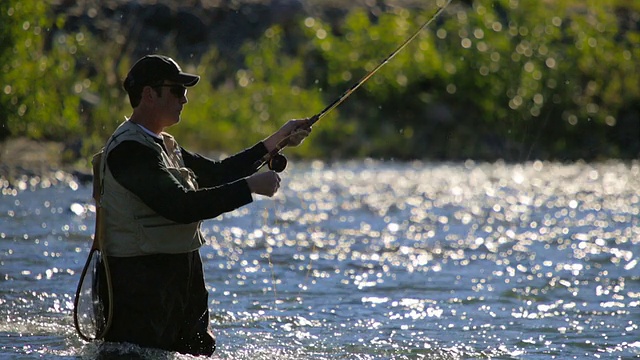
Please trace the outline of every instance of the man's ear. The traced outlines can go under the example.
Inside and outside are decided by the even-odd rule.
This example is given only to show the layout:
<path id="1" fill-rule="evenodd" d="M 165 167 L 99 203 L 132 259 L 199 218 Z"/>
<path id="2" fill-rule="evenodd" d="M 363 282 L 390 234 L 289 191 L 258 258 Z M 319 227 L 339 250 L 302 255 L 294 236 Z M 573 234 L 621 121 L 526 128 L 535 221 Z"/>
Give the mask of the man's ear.
<path id="1" fill-rule="evenodd" d="M 158 96 L 154 89 L 150 86 L 146 86 L 142 89 L 141 98 L 141 102 L 150 103 L 148 102 L 153 102 Z"/>

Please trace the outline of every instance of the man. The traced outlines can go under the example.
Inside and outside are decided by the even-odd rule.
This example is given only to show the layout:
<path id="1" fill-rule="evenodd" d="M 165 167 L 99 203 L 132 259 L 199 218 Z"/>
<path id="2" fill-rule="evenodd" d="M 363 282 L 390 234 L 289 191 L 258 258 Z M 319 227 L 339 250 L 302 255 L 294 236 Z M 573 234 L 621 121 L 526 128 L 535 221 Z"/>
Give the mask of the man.
<path id="1" fill-rule="evenodd" d="M 102 255 L 107 257 L 112 297 L 108 297 L 109 291 L 104 270 L 100 275 L 100 297 L 104 303 L 112 299 L 111 323 L 103 340 L 111 342 L 123 342 L 195 355 L 211 355 L 215 349 L 215 339 L 210 330 L 207 292 L 199 250 L 205 241 L 199 227 L 202 221 L 233 210 L 252 202 L 252 193 L 272 197 L 279 188 L 280 179 L 274 171 L 258 172 L 255 164 L 280 143 L 296 146 L 310 133 L 303 120 L 291 120 L 270 136 L 252 147 L 221 161 L 214 161 L 180 147 L 171 135 L 164 132 L 166 128 L 179 122 L 182 109 L 187 102 L 186 89 L 197 84 L 199 76 L 183 72 L 177 63 L 167 56 L 149 55 L 138 60 L 130 70 L 124 82 L 133 110 L 131 116 L 116 129 L 104 147 L 99 174 L 101 197 L 100 203 L 104 221 L 103 228 Z"/>

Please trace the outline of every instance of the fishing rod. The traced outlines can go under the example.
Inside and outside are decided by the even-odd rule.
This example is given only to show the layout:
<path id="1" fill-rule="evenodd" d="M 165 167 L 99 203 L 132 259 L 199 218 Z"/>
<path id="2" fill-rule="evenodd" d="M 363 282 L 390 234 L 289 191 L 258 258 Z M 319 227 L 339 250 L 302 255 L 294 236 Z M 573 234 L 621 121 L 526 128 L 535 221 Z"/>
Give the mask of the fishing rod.
<path id="1" fill-rule="evenodd" d="M 424 23 L 408 38 L 390 54 L 384 59 L 377 66 L 349 88 L 339 97 L 320 112 L 309 118 L 305 124 L 297 129 L 309 129 L 317 122 L 342 103 L 354 92 L 375 74 L 381 68 L 386 64 L 416 38 L 422 30 L 426 28 L 442 13 L 452 0 L 447 0 L 445 4 L 437 9 L 428 20 Z M 267 164 L 270 169 L 281 173 L 287 166 L 287 158 L 279 152 L 289 143 L 289 138 L 296 134 L 296 129 L 291 134 L 282 140 L 268 153 L 259 160 L 255 162 L 253 166 L 258 169 Z"/>

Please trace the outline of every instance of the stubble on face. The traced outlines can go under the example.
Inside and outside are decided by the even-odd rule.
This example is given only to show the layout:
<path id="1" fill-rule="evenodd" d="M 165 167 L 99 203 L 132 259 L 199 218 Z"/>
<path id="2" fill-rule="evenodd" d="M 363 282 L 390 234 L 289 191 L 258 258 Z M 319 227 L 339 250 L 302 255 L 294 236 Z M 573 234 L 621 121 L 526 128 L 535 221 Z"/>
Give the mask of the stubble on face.
<path id="1" fill-rule="evenodd" d="M 162 123 L 164 124 L 164 127 L 168 127 L 177 124 L 181 121 L 181 115 L 184 105 L 182 99 L 178 98 L 170 92 L 169 88 L 163 87 L 162 89 L 161 96 L 157 97 L 158 103 L 158 117 L 162 119 Z"/>

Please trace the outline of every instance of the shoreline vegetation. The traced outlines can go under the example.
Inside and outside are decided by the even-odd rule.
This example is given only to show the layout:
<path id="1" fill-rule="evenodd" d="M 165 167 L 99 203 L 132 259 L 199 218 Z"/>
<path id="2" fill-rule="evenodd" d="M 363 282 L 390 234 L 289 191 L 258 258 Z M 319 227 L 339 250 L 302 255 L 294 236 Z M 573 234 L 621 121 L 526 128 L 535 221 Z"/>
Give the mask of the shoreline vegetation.
<path id="1" fill-rule="evenodd" d="M 120 84 L 130 65 L 145 53 L 162 53 L 174 57 L 186 71 L 199 73 L 203 80 L 188 93 L 189 103 L 183 113 L 183 123 L 170 130 L 184 146 L 205 153 L 232 153 L 256 142 L 290 118 L 303 118 L 317 113 L 381 61 L 431 15 L 439 1 L 397 0 L 378 1 L 260 0 L 164 1 L 34 1 L 8 0 L 0 4 L 0 140 L 0 178 L 59 171 L 87 175 L 90 158 L 131 110 Z M 594 161 L 638 159 L 640 152 L 640 61 L 640 3 L 626 0 L 569 1 L 455 0 L 437 20 L 341 106 L 315 126 L 313 136 L 299 148 L 286 151 L 289 158 L 327 161 L 356 158 L 439 161 Z"/>
<path id="2" fill-rule="evenodd" d="M 77 160 L 73 161 L 65 160 L 63 155 L 65 146 L 64 142 L 34 140 L 21 137 L 19 138 L 10 138 L 0 142 L 0 189 L 2 195 L 11 194 L 17 194 L 12 190 L 23 190 L 60 184 L 66 184 L 74 187 L 81 184 L 89 186 L 93 180 L 92 170 L 84 161 Z M 629 166 L 637 166 L 640 160 L 636 159 L 625 160 L 611 159 L 603 159 L 595 162 L 622 161 Z M 202 154 L 216 159 L 223 156 L 223 154 L 212 154 Z M 313 161 L 312 159 L 300 159 L 298 161 L 307 162 Z M 505 162 L 501 159 L 486 162 Z M 529 164 L 539 160 L 526 160 Z M 581 159 L 570 163 L 582 162 Z M 432 162 L 447 162 L 436 160 Z M 372 159 L 361 159 L 367 161 Z"/>
<path id="3" fill-rule="evenodd" d="M 92 181 L 91 170 L 86 167 L 83 162 L 67 163 L 61 156 L 65 145 L 61 142 L 49 141 L 39 141 L 21 137 L 6 139 L 0 143 L 0 190 L 4 191 L 16 188 L 22 190 L 39 186 L 43 183 L 51 184 L 72 182 L 86 184 Z"/>

